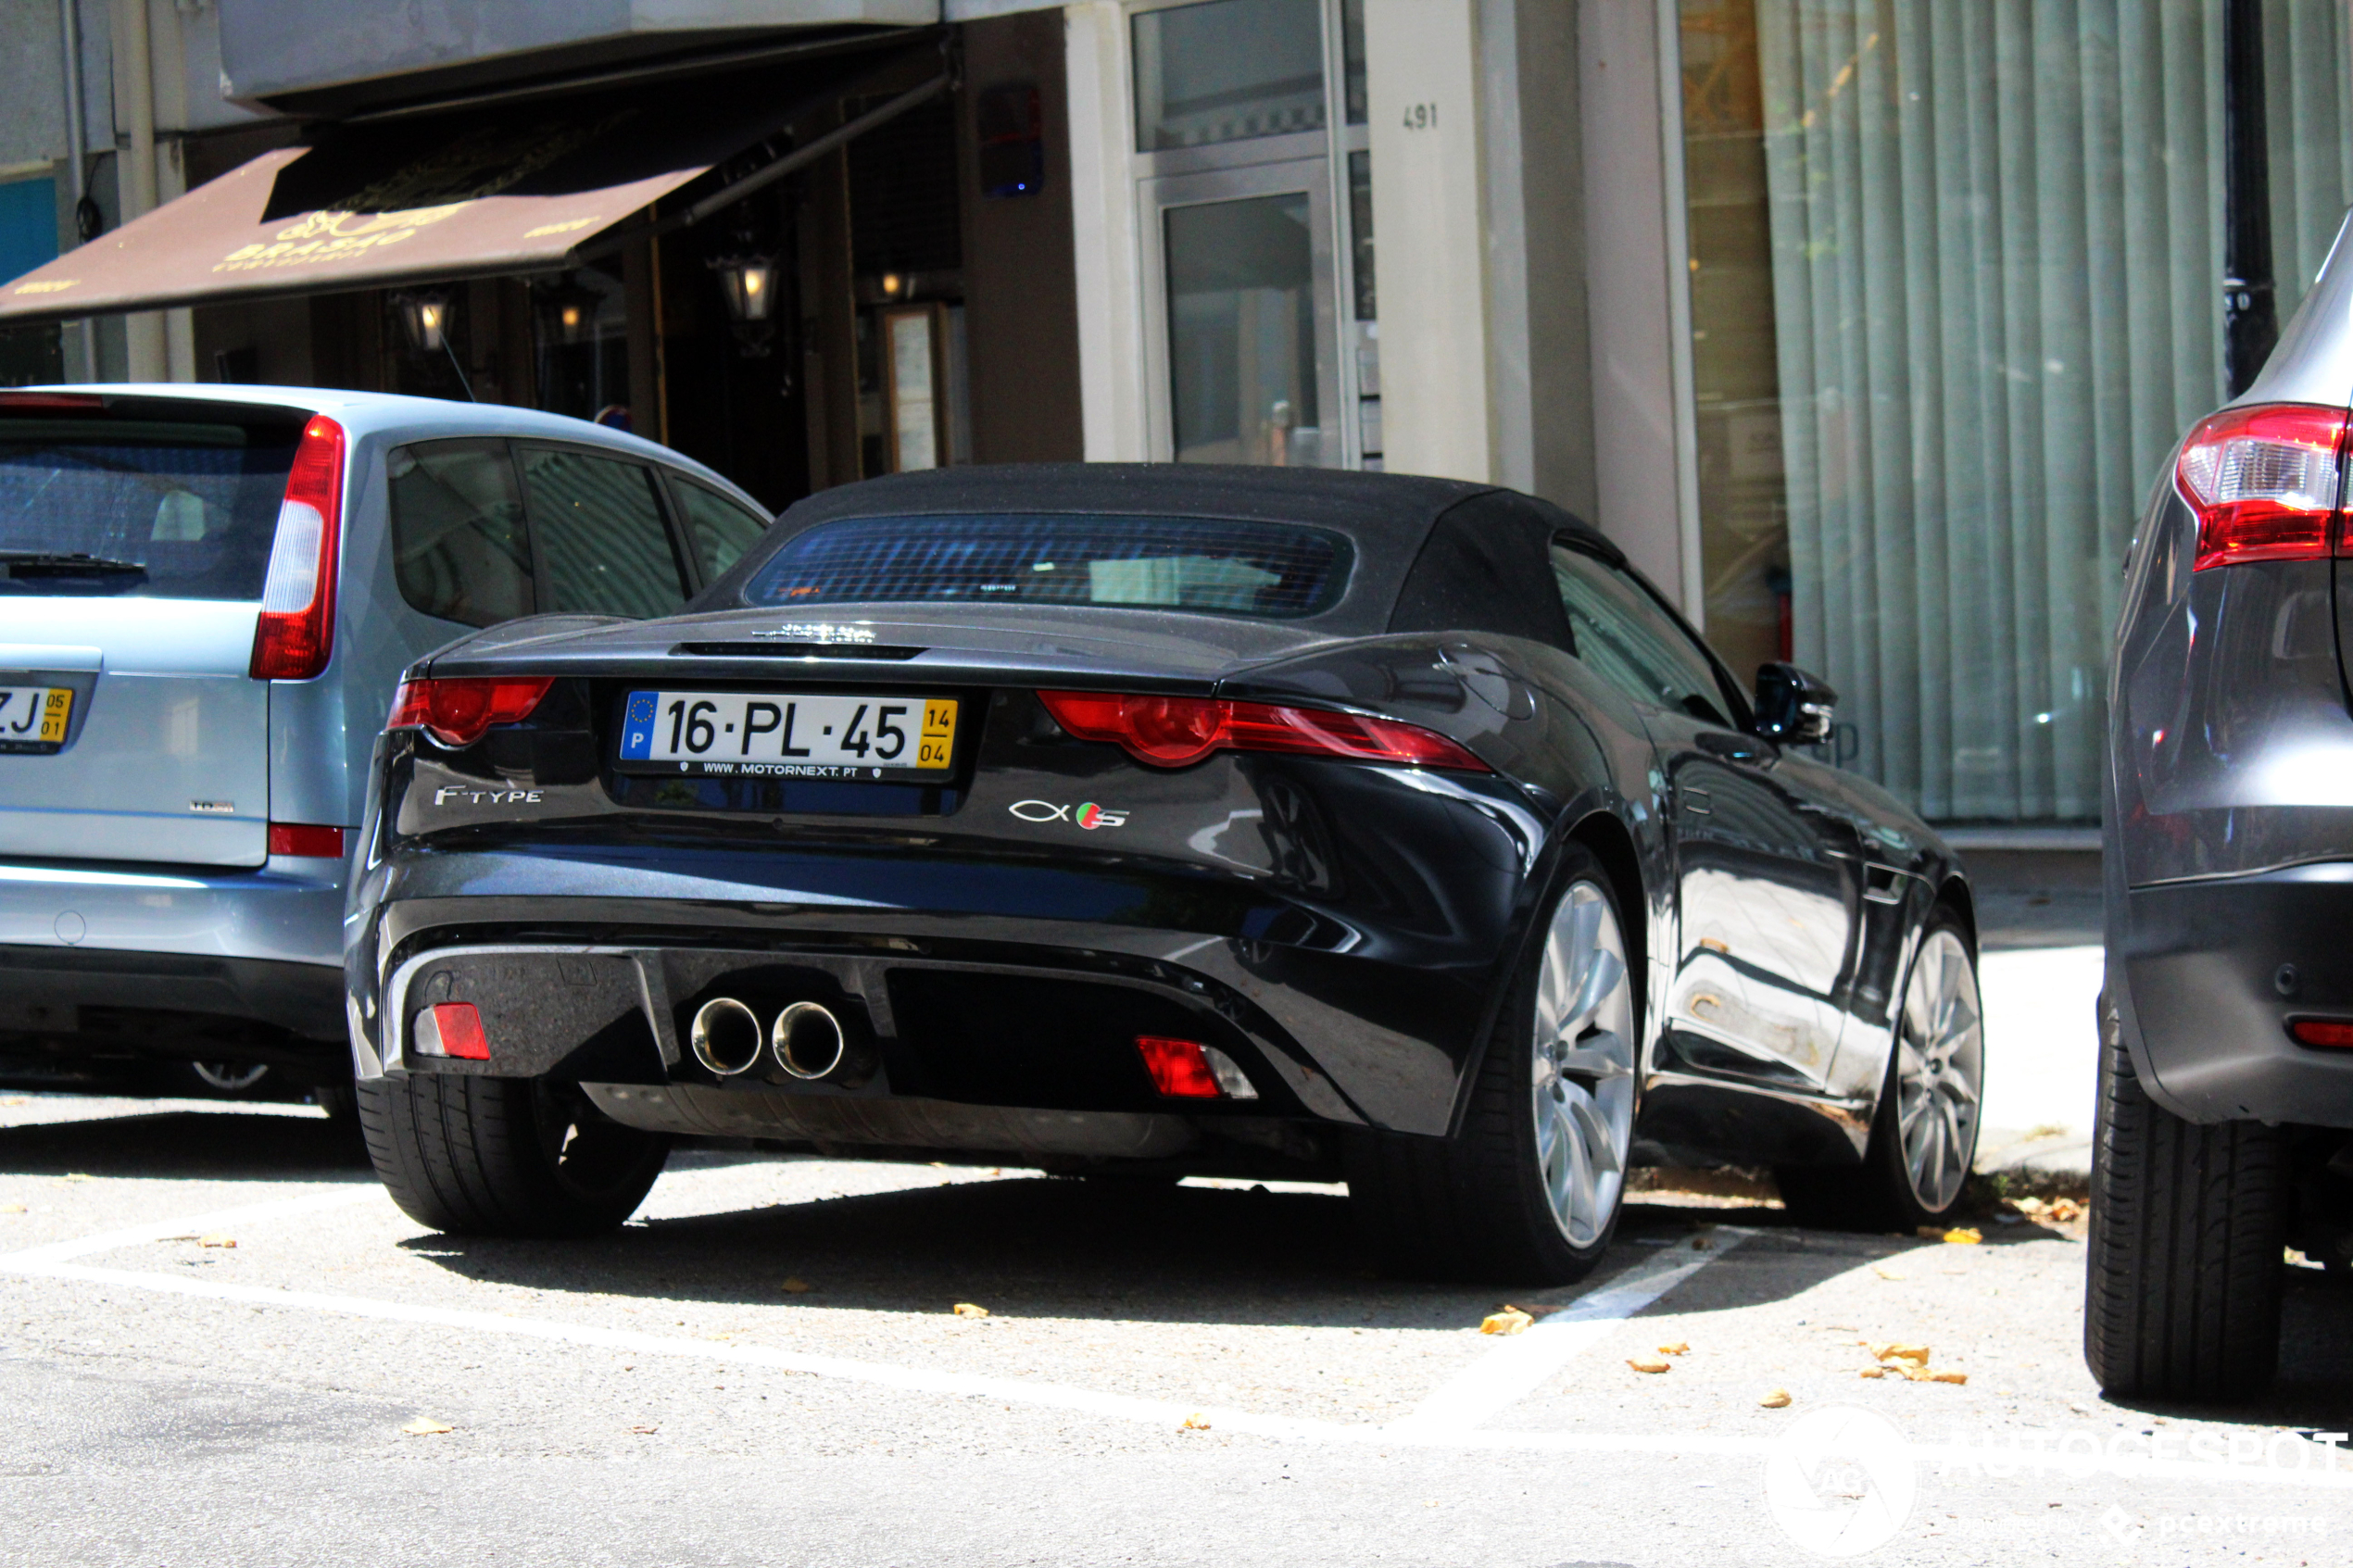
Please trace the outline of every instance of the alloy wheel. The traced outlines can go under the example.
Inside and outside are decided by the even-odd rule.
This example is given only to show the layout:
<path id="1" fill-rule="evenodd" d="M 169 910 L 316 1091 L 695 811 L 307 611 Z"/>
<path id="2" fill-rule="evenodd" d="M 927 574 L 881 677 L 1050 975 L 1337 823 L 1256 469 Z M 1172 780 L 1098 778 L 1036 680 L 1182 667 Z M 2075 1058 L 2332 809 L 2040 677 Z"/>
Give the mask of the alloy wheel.
<path id="1" fill-rule="evenodd" d="M 1982 1067 L 1981 1003 L 1972 958 L 1957 933 L 1941 926 L 1930 933 L 1915 960 L 1900 1021 L 1896 1054 L 1897 1120 L 1906 1173 L 1915 1199 L 1930 1212 L 1943 1211 L 1957 1199 L 1970 1170 L 1977 1140 Z"/>
<path id="2" fill-rule="evenodd" d="M 1539 1172 L 1554 1221 L 1573 1248 L 1596 1246 L 1608 1228 L 1622 1194 L 1631 1135 L 1634 1087 L 1632 998 L 1622 933 L 1606 895 L 1593 883 L 1574 883 L 1554 909 L 1537 982 L 1532 1034 L 1533 1108 Z"/>

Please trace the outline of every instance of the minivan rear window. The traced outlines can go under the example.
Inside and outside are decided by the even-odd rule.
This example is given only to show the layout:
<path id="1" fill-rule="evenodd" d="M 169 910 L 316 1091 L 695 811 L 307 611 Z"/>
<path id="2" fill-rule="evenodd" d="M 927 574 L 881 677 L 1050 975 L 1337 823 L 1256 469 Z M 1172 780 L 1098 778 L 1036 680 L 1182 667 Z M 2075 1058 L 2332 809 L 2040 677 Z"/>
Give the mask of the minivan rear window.
<path id="1" fill-rule="evenodd" d="M 1345 539 L 1322 530 L 1290 524 L 1239 520 L 1076 514 L 994 515 L 862 518 L 820 525 L 787 541 L 749 579 L 742 596 L 747 605 L 794 608 L 842 602 L 959 602 L 1081 605 L 1284 618 L 1315 615 L 1337 603 L 1345 583 L 1351 556 Z"/>
<path id="2" fill-rule="evenodd" d="M 233 600 L 260 597 L 284 487 L 301 430 L 300 420 L 241 422 L 62 416 L 0 418 L 0 596 L 116 595 Z"/>

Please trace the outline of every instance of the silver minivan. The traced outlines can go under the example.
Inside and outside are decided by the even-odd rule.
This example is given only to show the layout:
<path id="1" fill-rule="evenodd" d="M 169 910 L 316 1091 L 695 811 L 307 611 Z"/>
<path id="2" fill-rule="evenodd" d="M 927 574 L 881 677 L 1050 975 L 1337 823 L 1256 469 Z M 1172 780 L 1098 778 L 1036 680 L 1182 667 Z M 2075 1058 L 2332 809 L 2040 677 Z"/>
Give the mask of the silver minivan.
<path id="1" fill-rule="evenodd" d="M 402 667 L 471 629 L 529 615 L 648 617 L 671 613 L 757 539 L 771 519 L 756 501 L 711 471 L 652 442 L 574 420 L 498 406 L 305 388 L 113 384 L 0 391 L 0 1053 L 84 1062 L 108 1058 L 177 1058 L 226 1085 L 266 1067 L 335 1101 L 349 1074 L 340 960 L 347 841 L 360 816 L 368 760 Z"/>

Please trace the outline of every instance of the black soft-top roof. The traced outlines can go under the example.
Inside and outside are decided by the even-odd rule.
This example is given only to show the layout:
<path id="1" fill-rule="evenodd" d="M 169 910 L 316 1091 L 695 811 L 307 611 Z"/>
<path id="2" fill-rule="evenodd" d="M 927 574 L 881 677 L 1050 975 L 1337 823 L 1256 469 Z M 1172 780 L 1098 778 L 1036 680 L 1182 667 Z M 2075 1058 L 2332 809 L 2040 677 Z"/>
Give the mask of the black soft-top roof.
<path id="1" fill-rule="evenodd" d="M 1544 509 L 1554 525 L 1591 532 L 1569 515 L 1490 484 L 1436 478 L 1322 469 L 1181 464 L 1063 463 L 969 466 L 886 476 L 820 492 L 788 508 L 765 541 L 698 599 L 706 608 L 736 603 L 745 582 L 786 540 L 812 527 L 847 519 L 953 514 L 1069 513 L 1214 518 L 1295 523 L 1331 529 L 1353 541 L 1358 557 L 1342 601 L 1309 621 L 1336 630 L 1370 631 L 1385 626 L 1400 588 L 1441 517 L 1469 500 L 1492 495 Z"/>

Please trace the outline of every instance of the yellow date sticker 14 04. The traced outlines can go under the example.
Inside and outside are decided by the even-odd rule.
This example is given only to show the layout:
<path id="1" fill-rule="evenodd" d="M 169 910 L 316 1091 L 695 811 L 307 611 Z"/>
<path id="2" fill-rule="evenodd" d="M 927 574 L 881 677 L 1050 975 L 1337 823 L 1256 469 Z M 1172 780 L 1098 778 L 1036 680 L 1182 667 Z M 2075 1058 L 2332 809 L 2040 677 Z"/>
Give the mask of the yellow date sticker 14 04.
<path id="1" fill-rule="evenodd" d="M 927 769 L 944 769 L 950 765 L 952 754 L 958 703 L 951 699 L 925 700 L 915 766 Z"/>

